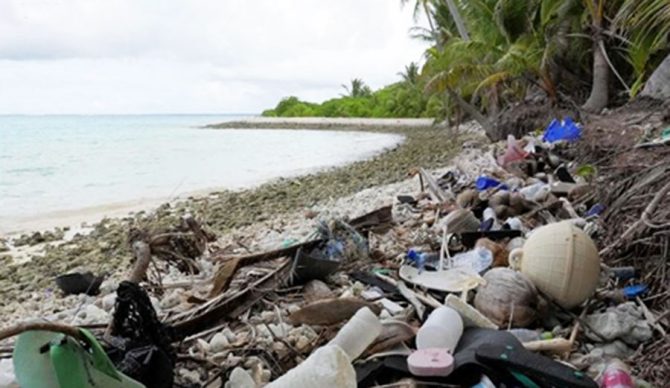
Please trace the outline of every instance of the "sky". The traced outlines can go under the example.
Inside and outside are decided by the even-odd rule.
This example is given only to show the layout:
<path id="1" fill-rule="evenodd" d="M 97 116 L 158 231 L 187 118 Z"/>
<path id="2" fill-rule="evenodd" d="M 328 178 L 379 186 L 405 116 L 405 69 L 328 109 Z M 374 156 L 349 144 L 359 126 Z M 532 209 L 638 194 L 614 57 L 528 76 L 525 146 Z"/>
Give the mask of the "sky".
<path id="1" fill-rule="evenodd" d="M 109 114 L 176 113 L 256 113 L 275 106 L 283 96 L 294 95 L 304 100 L 319 102 L 343 93 L 341 85 L 360 77 L 373 89 L 397 81 L 399 72 L 411 61 L 421 61 L 426 44 L 410 38 L 407 30 L 415 24 L 410 7 L 402 8 L 398 0 L 0 0 L 0 114 Z"/>

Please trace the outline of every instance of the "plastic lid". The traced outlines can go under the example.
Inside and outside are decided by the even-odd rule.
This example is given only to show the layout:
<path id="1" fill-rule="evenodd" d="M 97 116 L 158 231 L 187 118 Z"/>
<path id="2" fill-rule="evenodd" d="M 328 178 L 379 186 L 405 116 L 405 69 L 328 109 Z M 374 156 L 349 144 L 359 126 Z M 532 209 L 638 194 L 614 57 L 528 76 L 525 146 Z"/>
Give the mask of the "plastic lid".
<path id="1" fill-rule="evenodd" d="M 454 359 L 447 349 L 441 348 L 428 348 L 415 351 L 407 359 L 409 371 L 416 376 L 447 376 L 454 370 Z"/>

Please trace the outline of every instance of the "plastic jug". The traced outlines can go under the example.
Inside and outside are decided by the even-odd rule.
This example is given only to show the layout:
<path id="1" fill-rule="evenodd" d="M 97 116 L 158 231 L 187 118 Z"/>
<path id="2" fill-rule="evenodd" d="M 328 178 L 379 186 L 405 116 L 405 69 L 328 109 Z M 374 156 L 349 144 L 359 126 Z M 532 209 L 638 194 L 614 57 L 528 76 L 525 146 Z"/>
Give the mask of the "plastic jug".
<path id="1" fill-rule="evenodd" d="M 453 353 L 463 332 L 463 322 L 459 313 L 450 307 L 443 306 L 434 310 L 419 330 L 416 336 L 416 341 L 417 349 L 440 348 L 446 349 L 451 353 Z"/>

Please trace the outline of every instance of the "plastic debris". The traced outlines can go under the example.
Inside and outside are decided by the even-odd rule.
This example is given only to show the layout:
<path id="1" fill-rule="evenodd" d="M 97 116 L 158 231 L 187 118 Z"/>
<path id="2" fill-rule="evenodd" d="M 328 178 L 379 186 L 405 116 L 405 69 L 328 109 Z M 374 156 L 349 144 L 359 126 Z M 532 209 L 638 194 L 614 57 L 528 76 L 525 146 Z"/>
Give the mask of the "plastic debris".
<path id="1" fill-rule="evenodd" d="M 581 129 L 579 125 L 573 122 L 572 118 L 566 117 L 560 121 L 554 118 L 547 127 L 543 135 L 542 140 L 546 142 L 553 143 L 559 141 L 565 141 L 572 142 L 581 139 Z"/>
<path id="2" fill-rule="evenodd" d="M 476 188 L 480 191 L 484 191 L 490 189 L 495 189 L 495 188 L 503 190 L 508 190 L 508 186 L 493 178 L 485 176 L 481 176 L 476 179 L 475 184 Z"/>

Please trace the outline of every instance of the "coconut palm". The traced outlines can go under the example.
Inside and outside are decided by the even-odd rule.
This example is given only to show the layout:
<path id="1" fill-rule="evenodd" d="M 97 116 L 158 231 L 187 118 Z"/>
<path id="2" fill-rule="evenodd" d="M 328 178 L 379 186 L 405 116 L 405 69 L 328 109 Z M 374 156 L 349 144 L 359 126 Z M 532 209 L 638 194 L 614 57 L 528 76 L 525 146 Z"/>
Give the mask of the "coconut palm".
<path id="1" fill-rule="evenodd" d="M 350 86 L 344 84 L 340 86 L 346 90 L 346 96 L 355 98 L 360 97 L 365 97 L 371 95 L 371 90 L 362 80 L 358 78 L 351 79 L 351 86 Z"/>
<path id="2" fill-rule="evenodd" d="M 662 63 L 668 64 L 658 69 L 657 76 L 649 78 L 649 82 L 645 85 L 646 76 L 653 71 L 653 66 L 659 65 L 652 60 L 653 55 L 668 49 L 668 35 L 670 35 L 670 2 L 666 0 L 625 0 L 623 4 L 619 9 L 612 23 L 612 32 L 621 34 L 629 44 L 626 50 L 629 62 L 633 69 L 635 78 L 631 87 L 631 97 L 635 96 L 644 85 L 648 95 L 650 90 L 657 89 L 653 81 L 657 79 L 670 81 L 670 59 Z M 659 77 L 662 71 L 668 72 L 666 77 Z"/>
<path id="3" fill-rule="evenodd" d="M 398 75 L 404 80 L 402 81 L 412 86 L 416 85 L 419 77 L 419 67 L 415 62 L 411 62 L 410 64 L 405 66 L 404 72 L 399 72 Z"/>
<path id="4" fill-rule="evenodd" d="M 443 5 L 446 5 L 446 9 L 449 11 L 450 17 L 454 24 L 461 38 L 466 41 L 470 39 L 463 18 L 462 18 L 458 7 L 454 0 L 445 0 L 444 2 L 440 0 L 415 0 L 413 10 L 413 14 L 415 21 L 418 19 L 418 15 L 423 11 L 427 18 L 430 30 L 430 36 L 432 36 L 437 42 L 440 31 L 436 26 L 433 17 L 435 14 L 435 9 Z M 406 5 L 410 0 L 401 0 L 401 5 Z"/>

